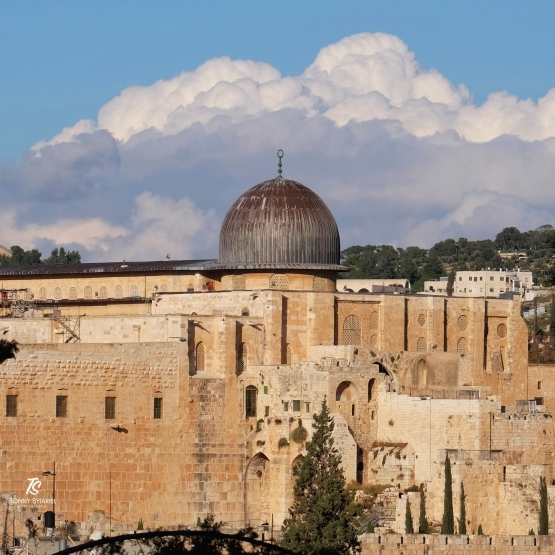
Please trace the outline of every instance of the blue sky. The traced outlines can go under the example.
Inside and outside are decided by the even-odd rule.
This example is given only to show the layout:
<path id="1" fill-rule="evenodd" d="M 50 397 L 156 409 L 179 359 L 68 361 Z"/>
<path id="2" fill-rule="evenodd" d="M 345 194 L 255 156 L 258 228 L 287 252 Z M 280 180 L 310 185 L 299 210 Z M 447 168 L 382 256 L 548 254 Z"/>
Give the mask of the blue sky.
<path id="1" fill-rule="evenodd" d="M 424 68 L 436 68 L 452 82 L 467 84 L 477 103 L 482 103 L 491 91 L 507 90 L 519 97 L 536 99 L 544 95 L 555 83 L 555 2 L 536 0 L 532 2 L 456 0 L 362 1 L 219 1 L 201 2 L 171 1 L 27 1 L 3 2 L 0 8 L 0 158 L 16 159 L 38 140 L 46 139 L 83 118 L 94 118 L 100 107 L 126 87 L 137 84 L 147 85 L 195 68 L 207 59 L 223 56 L 269 62 L 284 75 L 299 75 L 313 60 L 322 47 L 354 33 L 379 31 L 399 36 L 416 54 Z"/>
<path id="2" fill-rule="evenodd" d="M 555 198 L 552 193 L 555 170 L 555 4 L 551 1 L 354 1 L 206 2 L 118 0 L 28 2 L 0 2 L 0 200 L 0 244 L 42 249 L 43 254 L 58 246 L 80 249 L 85 260 L 127 260 L 216 256 L 220 223 L 230 205 L 246 189 L 276 174 L 276 149 L 285 149 L 284 174 L 312 188 L 327 202 L 338 222 L 343 246 L 381 244 L 429 246 L 447 237 L 476 239 L 495 236 L 506 225 L 526 230 L 555 222 Z"/>

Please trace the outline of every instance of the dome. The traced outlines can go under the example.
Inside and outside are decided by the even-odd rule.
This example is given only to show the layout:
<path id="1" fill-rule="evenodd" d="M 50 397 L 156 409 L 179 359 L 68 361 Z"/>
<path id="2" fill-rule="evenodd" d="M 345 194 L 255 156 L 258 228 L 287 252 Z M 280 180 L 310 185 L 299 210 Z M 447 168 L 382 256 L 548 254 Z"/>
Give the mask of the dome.
<path id="1" fill-rule="evenodd" d="M 297 182 L 279 177 L 254 186 L 239 197 L 227 213 L 221 228 L 219 247 L 219 263 L 227 265 L 268 265 L 285 268 L 291 265 L 303 264 L 312 267 L 328 266 L 333 270 L 340 262 L 340 239 L 336 222 L 332 214 L 322 199 L 307 187 Z"/>

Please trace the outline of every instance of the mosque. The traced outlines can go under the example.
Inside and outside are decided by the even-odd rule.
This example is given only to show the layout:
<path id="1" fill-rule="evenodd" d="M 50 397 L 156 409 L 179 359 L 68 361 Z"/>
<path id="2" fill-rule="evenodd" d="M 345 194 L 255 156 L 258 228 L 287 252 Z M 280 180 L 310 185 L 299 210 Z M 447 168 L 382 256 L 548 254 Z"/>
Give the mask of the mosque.
<path id="1" fill-rule="evenodd" d="M 439 522 L 443 509 L 443 464 L 447 453 L 453 462 L 454 492 L 464 482 L 469 530 L 483 523 L 487 533 L 525 533 L 537 526 L 538 495 L 534 485 L 542 475 L 551 485 L 553 476 L 555 385 L 552 367 L 527 364 L 527 328 L 521 317 L 520 299 L 452 298 L 404 294 L 350 293 L 336 286 L 341 267 L 339 231 L 332 213 L 321 198 L 306 186 L 283 177 L 279 176 L 248 189 L 230 208 L 221 227 L 218 260 L 197 260 L 10 266 L 0 268 L 2 299 L 1 337 L 20 342 L 18 358 L 0 364 L 0 384 L 7 403 L 0 438 L 0 488 L 18 523 L 49 510 L 54 496 L 57 521 L 74 520 L 86 529 L 100 525 L 113 531 L 133 529 L 141 518 L 146 527 L 192 525 L 210 513 L 233 526 L 271 522 L 279 528 L 292 501 L 292 466 L 302 458 L 312 430 L 312 416 L 326 396 L 335 420 L 334 437 L 350 487 L 383 486 L 379 525 L 402 532 L 407 495 L 418 522 L 418 487 L 424 485 L 429 519 Z"/>

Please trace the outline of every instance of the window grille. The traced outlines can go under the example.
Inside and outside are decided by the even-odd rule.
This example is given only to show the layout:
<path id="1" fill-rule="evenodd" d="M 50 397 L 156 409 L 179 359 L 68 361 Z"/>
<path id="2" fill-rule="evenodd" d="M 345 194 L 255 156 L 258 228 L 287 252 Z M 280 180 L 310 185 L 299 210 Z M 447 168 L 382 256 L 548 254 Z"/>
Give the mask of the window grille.
<path id="1" fill-rule="evenodd" d="M 326 291 L 327 285 L 327 281 L 326 279 L 322 277 L 316 276 L 313 280 L 313 291 Z"/>
<path id="2" fill-rule="evenodd" d="M 61 288 L 57 287 L 56 287 L 54 291 L 54 299 L 59 301 L 60 300 L 62 299 L 62 293 Z"/>
<path id="3" fill-rule="evenodd" d="M 270 289 L 283 290 L 288 290 L 290 285 L 289 277 L 285 274 L 273 274 L 270 279 Z"/>
<path id="4" fill-rule="evenodd" d="M 361 345 L 361 330 L 359 321 L 357 317 L 353 315 L 349 315 L 345 320 L 343 326 L 343 345 Z"/>
<path id="5" fill-rule="evenodd" d="M 196 351 L 196 372 L 200 372 L 204 371 L 205 367 L 205 350 L 204 345 L 201 341 L 197 344 Z"/>
<path id="6" fill-rule="evenodd" d="M 370 345 L 372 348 L 376 348 L 378 344 L 378 336 L 375 334 L 370 337 Z"/>
<path id="7" fill-rule="evenodd" d="M 153 418 L 156 419 L 162 419 L 163 403 L 163 399 L 161 398 L 154 398 L 154 403 Z"/>
<path id="8" fill-rule="evenodd" d="M 460 338 L 457 344 L 457 352 L 462 353 L 466 353 L 467 351 L 467 342 L 466 338 L 462 337 L 463 338 Z"/>
<path id="9" fill-rule="evenodd" d="M 242 275 L 234 275 L 232 278 L 232 290 L 237 291 L 242 291 L 246 289 L 245 276 L 241 274 Z"/>
<path id="10" fill-rule="evenodd" d="M 99 291 L 99 297 L 102 299 L 106 299 L 107 297 L 107 288 L 104 286 L 102 286 Z"/>
<path id="11" fill-rule="evenodd" d="M 39 291 L 39 300 L 46 300 L 47 298 L 47 292 L 45 288 L 43 286 Z"/>
<path id="12" fill-rule="evenodd" d="M 18 395 L 6 395 L 6 417 L 17 417 L 18 413 Z"/>
<path id="13" fill-rule="evenodd" d="M 92 299 L 92 289 L 90 286 L 86 286 L 84 290 L 84 298 L 87 299 Z"/>
<path id="14" fill-rule="evenodd" d="M 68 396 L 56 396 L 56 418 L 66 418 L 68 415 Z"/>
<path id="15" fill-rule="evenodd" d="M 71 287 L 69 290 L 69 299 L 72 300 L 76 300 L 77 298 L 77 290 L 75 287 Z"/>
<path id="16" fill-rule="evenodd" d="M 463 315 L 462 315 L 457 319 L 458 326 L 461 331 L 465 331 L 466 330 L 468 325 L 468 321 L 467 316 Z"/>
<path id="17" fill-rule="evenodd" d="M 248 369 L 248 354 L 247 347 L 245 343 L 241 343 L 238 350 L 237 355 L 237 373 L 240 374 Z"/>
<path id="18" fill-rule="evenodd" d="M 377 329 L 378 327 L 378 312 L 375 311 L 370 314 L 369 324 L 370 322 L 370 329 Z"/>
<path id="19" fill-rule="evenodd" d="M 116 397 L 105 397 L 105 419 L 115 419 L 116 405 Z"/>
<path id="20" fill-rule="evenodd" d="M 305 403 L 305 411 L 306 413 L 310 413 L 310 403 Z"/>
<path id="21" fill-rule="evenodd" d="M 417 342 L 417 351 L 425 351 L 426 349 L 426 343 L 425 338 L 421 337 L 420 337 Z"/>
<path id="22" fill-rule="evenodd" d="M 425 314 L 420 314 L 418 317 L 418 322 L 420 326 L 424 326 L 426 322 L 426 318 Z"/>
<path id="23" fill-rule="evenodd" d="M 120 299 L 123 298 L 123 289 L 119 284 L 115 289 L 115 297 L 116 299 Z"/>
<path id="24" fill-rule="evenodd" d="M 282 351 L 282 358 L 281 363 L 286 365 L 290 365 L 292 362 L 292 351 L 291 346 L 288 342 L 283 346 Z"/>
<path id="25" fill-rule="evenodd" d="M 257 413 L 257 391 L 256 387 L 252 386 L 247 386 L 245 392 L 245 413 L 246 417 L 256 417 Z"/>
<path id="26" fill-rule="evenodd" d="M 507 333 L 507 329 L 506 325 L 502 323 L 497 328 L 497 333 L 500 338 L 504 338 L 505 337 Z"/>

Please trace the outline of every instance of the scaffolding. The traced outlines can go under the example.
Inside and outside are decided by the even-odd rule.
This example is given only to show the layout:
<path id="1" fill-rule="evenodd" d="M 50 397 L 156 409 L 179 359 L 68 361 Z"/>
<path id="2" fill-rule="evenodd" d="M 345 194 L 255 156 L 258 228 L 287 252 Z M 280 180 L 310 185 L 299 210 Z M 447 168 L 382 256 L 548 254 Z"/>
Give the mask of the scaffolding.
<path id="1" fill-rule="evenodd" d="M 30 310 L 35 310 L 33 295 L 31 294 L 29 289 L 8 289 L 0 288 L 0 317 L 7 318 L 20 318 L 24 316 L 24 313 Z"/>

